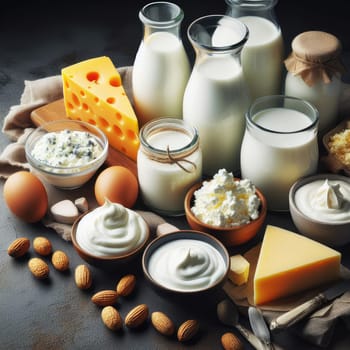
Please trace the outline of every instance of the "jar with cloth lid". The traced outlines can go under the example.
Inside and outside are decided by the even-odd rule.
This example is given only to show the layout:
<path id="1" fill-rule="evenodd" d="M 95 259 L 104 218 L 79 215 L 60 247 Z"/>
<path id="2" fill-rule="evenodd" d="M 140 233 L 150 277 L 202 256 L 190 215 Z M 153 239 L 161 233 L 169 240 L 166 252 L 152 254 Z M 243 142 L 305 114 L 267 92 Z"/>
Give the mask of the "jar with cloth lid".
<path id="1" fill-rule="evenodd" d="M 292 42 L 292 52 L 285 61 L 287 72 L 285 83 L 285 94 L 306 100 L 311 103 L 318 109 L 319 115 L 319 133 L 323 135 L 326 131 L 337 123 L 340 98 L 342 90 L 341 76 L 346 71 L 340 59 L 341 49 L 341 43 L 334 35 L 320 31 L 307 31 L 296 36 Z"/>
<path id="2" fill-rule="evenodd" d="M 200 181 L 202 176 L 202 154 L 199 145 L 199 138 L 197 130 L 182 120 L 171 118 L 160 118 L 148 122 L 140 129 L 140 146 L 137 159 L 138 176 L 141 195 L 144 202 L 149 208 L 163 215 L 175 216 L 184 214 L 184 202 L 185 196 L 189 188 L 194 184 Z"/>
<path id="3" fill-rule="evenodd" d="M 252 100 L 262 96 L 280 94 L 282 89 L 282 74 L 284 54 L 284 44 L 281 29 L 274 10 L 279 0 L 225 0 L 227 5 L 226 14 L 242 21 L 249 28 L 249 37 L 247 42 L 242 49 L 241 60 L 244 74 L 249 87 Z"/>

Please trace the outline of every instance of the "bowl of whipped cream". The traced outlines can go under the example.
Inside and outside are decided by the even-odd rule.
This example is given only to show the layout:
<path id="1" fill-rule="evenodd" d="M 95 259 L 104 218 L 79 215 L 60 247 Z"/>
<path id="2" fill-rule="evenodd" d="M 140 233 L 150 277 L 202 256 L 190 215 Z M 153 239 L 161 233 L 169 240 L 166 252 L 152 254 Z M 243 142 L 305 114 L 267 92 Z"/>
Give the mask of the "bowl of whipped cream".
<path id="1" fill-rule="evenodd" d="M 141 257 L 142 253 L 148 242 L 150 234 L 149 228 L 147 224 L 140 214 L 118 203 L 114 203 L 106 200 L 104 204 L 96 208 L 85 213 L 76 220 L 73 225 L 71 235 L 73 245 L 79 256 L 90 264 L 100 267 L 106 268 L 115 267 L 122 263 L 131 262 Z"/>
<path id="2" fill-rule="evenodd" d="M 299 232 L 312 239 L 333 247 L 345 245 L 350 242 L 350 178 L 342 175 L 325 173 L 306 177 L 300 179 L 293 184 L 289 193 L 289 206 L 292 219 Z"/>
<path id="3" fill-rule="evenodd" d="M 186 195 L 184 204 L 187 222 L 192 229 L 208 233 L 214 236 L 222 242 L 227 247 L 240 245 L 252 239 L 260 230 L 266 218 L 267 210 L 267 205 L 265 197 L 259 189 L 248 179 L 239 179 L 234 177 L 233 174 L 225 169 L 220 169 L 213 177 L 196 184 L 190 188 Z"/>
<path id="4" fill-rule="evenodd" d="M 229 255 L 227 250 L 223 244 L 213 236 L 202 232 L 190 230 L 181 230 L 163 235 L 151 241 L 144 251 L 142 258 L 142 267 L 146 278 L 156 290 L 170 294 L 188 296 L 209 294 L 221 287 L 227 278 L 229 267 Z"/>

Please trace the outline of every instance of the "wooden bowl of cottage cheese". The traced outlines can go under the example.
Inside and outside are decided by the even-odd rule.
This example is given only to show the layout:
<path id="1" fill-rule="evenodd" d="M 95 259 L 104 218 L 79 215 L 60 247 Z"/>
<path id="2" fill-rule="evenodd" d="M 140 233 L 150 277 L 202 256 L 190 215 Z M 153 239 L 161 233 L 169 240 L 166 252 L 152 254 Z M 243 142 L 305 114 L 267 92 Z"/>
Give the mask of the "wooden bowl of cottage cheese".
<path id="1" fill-rule="evenodd" d="M 228 172 L 224 169 L 220 169 L 212 179 L 200 182 L 191 187 L 187 193 L 185 199 L 185 208 L 186 218 L 189 225 L 193 230 L 209 233 L 219 239 L 226 247 L 234 246 L 243 244 L 255 237 L 261 228 L 266 218 L 267 210 L 266 200 L 261 191 L 254 186 L 250 180 L 234 178 L 232 174 Z"/>

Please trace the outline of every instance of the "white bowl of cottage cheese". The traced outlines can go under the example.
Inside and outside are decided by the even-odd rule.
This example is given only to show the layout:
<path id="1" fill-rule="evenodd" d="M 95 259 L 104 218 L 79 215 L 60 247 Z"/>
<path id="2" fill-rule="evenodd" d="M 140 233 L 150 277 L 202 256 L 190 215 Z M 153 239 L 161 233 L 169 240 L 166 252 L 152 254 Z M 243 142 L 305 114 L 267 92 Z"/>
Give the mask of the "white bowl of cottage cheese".
<path id="1" fill-rule="evenodd" d="M 249 179 L 240 179 L 234 178 L 233 174 L 221 168 L 212 178 L 199 183 L 190 188 L 185 198 L 185 210 L 188 223 L 192 229 L 212 234 L 227 246 L 235 246 L 245 243 L 254 237 L 260 230 L 265 220 L 267 211 L 266 199 L 262 193 L 254 185 Z"/>
<path id="2" fill-rule="evenodd" d="M 25 152 L 26 158 L 30 166 L 31 171 L 37 175 L 46 182 L 59 188 L 68 189 L 78 188 L 88 181 L 105 161 L 107 157 L 108 149 L 108 141 L 106 135 L 99 129 L 91 124 L 79 121 L 65 119 L 46 123 L 34 130 L 28 137 L 25 144 Z"/>

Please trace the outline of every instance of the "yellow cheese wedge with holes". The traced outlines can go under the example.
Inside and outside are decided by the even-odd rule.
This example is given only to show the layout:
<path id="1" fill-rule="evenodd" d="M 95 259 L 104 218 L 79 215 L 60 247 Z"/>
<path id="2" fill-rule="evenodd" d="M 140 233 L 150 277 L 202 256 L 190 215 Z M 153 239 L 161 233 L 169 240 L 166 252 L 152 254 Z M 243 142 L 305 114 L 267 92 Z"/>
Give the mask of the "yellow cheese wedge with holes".
<path id="1" fill-rule="evenodd" d="M 119 73 L 109 58 L 104 56 L 86 60 L 62 69 L 63 88 L 65 108 L 67 116 L 72 119 L 85 121 L 98 126 L 106 135 L 112 147 L 122 152 L 132 159 L 136 160 L 139 143 L 138 135 L 139 131 L 138 121 L 135 114 L 132 106 L 125 92 Z"/>
<path id="2" fill-rule="evenodd" d="M 337 251 L 301 235 L 275 226 L 268 225 L 265 232 L 258 260 L 254 277 L 254 301 L 256 305 L 263 304 L 279 298 L 284 297 L 339 279 L 340 275 L 340 268 L 341 254 Z"/>

